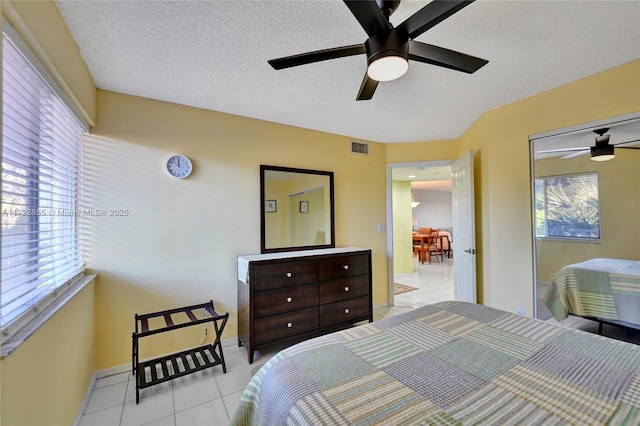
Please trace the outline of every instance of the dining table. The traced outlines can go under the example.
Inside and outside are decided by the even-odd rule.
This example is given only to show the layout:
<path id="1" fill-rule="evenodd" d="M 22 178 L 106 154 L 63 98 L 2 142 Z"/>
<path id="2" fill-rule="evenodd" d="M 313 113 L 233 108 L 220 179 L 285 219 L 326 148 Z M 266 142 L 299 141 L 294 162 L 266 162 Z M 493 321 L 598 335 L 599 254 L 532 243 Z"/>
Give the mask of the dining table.
<path id="1" fill-rule="evenodd" d="M 424 233 L 412 233 L 412 239 L 414 243 L 419 243 L 420 249 L 418 252 L 419 260 L 423 265 L 428 258 L 429 265 L 431 262 L 431 258 L 430 251 L 424 247 L 429 247 L 431 238 L 430 234 Z M 442 248 L 443 246 L 443 238 L 449 233 L 443 232 L 438 232 L 437 236 L 439 247 Z M 441 251 L 442 259 L 443 257 L 442 251 Z"/>

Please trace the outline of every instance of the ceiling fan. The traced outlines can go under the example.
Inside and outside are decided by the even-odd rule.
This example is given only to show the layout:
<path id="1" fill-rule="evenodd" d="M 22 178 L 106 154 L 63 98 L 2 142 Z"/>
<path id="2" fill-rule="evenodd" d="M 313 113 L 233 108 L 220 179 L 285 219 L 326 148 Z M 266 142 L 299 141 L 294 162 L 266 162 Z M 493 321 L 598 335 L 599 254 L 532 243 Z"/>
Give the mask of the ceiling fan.
<path id="1" fill-rule="evenodd" d="M 474 0 L 466 1 L 436 0 L 428 4 L 395 28 L 388 19 L 399 6 L 401 0 L 343 0 L 369 37 L 364 43 L 315 51 L 271 60 L 267 62 L 276 70 L 332 59 L 361 54 L 367 54 L 367 70 L 358 93 L 356 100 L 367 100 L 371 99 L 380 81 L 390 81 L 401 77 L 408 69 L 408 61 L 411 60 L 430 64 L 468 73 L 473 73 L 489 62 L 486 60 L 444 48 L 416 41 L 414 39 L 473 2 Z"/>
<path id="2" fill-rule="evenodd" d="M 590 153 L 591 153 L 591 160 L 598 161 L 605 161 L 615 158 L 614 147 L 621 149 L 640 149 L 640 146 L 627 147 L 619 146 L 640 141 L 639 139 L 613 144 L 609 143 L 611 134 L 607 134 L 610 128 L 602 128 L 592 131 L 597 135 L 595 138 L 595 145 L 590 147 L 581 147 L 557 149 L 538 151 L 537 154 L 564 152 L 571 152 L 568 154 L 560 158 L 567 159 Z"/>

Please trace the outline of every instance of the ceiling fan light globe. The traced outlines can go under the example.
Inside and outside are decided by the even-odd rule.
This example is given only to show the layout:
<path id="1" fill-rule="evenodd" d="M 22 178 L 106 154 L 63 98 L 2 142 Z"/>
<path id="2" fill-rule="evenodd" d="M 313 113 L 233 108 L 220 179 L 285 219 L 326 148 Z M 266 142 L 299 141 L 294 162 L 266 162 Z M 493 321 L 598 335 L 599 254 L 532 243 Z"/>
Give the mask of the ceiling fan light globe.
<path id="1" fill-rule="evenodd" d="M 610 160 L 616 157 L 614 156 L 616 155 L 611 154 L 609 155 L 601 155 L 593 156 L 592 155 L 591 160 L 596 161 L 601 161 L 599 162 L 606 161 Z"/>
<path id="2" fill-rule="evenodd" d="M 377 81 L 391 81 L 401 77 L 408 71 L 408 60 L 399 56 L 383 56 L 369 63 L 367 70 L 367 73 L 370 78 Z"/>
<path id="3" fill-rule="evenodd" d="M 597 145 L 590 148 L 591 154 L 591 160 L 596 161 L 607 161 L 615 158 L 614 151 L 614 145 Z"/>

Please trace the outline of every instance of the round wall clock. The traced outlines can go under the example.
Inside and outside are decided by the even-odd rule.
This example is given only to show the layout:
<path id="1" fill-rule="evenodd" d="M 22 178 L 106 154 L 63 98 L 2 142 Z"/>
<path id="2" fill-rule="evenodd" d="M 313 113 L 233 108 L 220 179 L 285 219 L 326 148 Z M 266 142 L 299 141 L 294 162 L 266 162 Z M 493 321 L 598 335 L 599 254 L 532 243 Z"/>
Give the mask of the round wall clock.
<path id="1" fill-rule="evenodd" d="M 174 177 L 182 179 L 187 177 L 191 174 L 192 170 L 192 164 L 190 160 L 186 156 L 177 154 L 171 156 L 166 162 L 166 168 L 170 175 Z"/>

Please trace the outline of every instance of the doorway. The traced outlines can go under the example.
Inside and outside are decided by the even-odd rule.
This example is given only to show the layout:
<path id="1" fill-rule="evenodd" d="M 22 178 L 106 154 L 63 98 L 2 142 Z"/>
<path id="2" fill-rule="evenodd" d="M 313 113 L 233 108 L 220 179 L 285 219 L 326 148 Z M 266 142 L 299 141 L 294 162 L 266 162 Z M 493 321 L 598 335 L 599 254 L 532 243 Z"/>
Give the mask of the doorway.
<path id="1" fill-rule="evenodd" d="M 390 252 L 391 265 L 389 298 L 390 304 L 400 311 L 412 309 L 425 304 L 454 299 L 454 262 L 453 245 L 448 243 L 453 234 L 452 199 L 452 161 L 406 163 L 389 165 L 389 186 L 391 198 L 390 209 Z M 441 257 L 431 256 L 431 262 L 425 260 L 423 264 L 413 250 L 411 233 L 425 227 L 439 229 L 446 233 L 447 243 L 443 242 L 443 248 L 450 249 Z"/>

